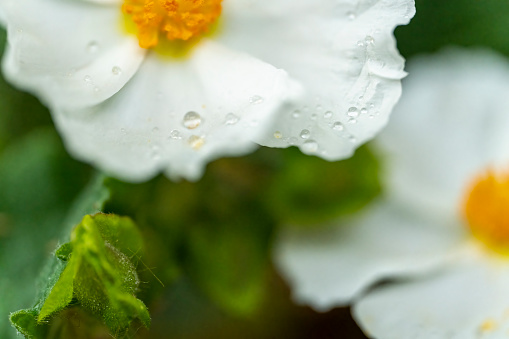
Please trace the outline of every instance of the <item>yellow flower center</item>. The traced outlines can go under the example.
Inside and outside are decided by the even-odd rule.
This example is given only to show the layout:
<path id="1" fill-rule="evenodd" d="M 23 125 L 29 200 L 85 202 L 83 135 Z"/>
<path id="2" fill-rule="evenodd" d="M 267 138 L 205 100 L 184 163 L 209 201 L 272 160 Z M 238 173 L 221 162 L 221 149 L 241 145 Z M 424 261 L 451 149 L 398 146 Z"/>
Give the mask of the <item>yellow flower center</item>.
<path id="1" fill-rule="evenodd" d="M 496 173 L 492 170 L 488 170 L 473 181 L 470 192 L 464 204 L 464 213 L 471 231 L 476 238 L 481 241 L 491 249 L 499 253 L 509 255 L 509 173 Z"/>
<path id="2" fill-rule="evenodd" d="M 136 27 L 140 47 L 145 48 L 151 48 L 157 46 L 162 36 L 171 41 L 180 40 L 186 41 L 207 31 L 220 15 L 222 8 L 221 4 L 222 0 L 124 0 L 122 7 L 122 12 L 131 18 Z"/>

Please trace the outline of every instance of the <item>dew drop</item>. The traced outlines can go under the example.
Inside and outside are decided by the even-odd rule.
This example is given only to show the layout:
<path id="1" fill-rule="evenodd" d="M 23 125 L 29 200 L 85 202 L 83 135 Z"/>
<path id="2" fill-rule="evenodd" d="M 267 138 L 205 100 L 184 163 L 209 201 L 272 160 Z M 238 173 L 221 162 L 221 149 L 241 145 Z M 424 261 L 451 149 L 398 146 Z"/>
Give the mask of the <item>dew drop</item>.
<path id="1" fill-rule="evenodd" d="M 350 107 L 347 112 L 347 115 L 350 117 L 354 118 L 358 117 L 359 113 L 358 109 L 355 107 Z"/>
<path id="2" fill-rule="evenodd" d="M 112 69 L 113 76 L 114 75 L 120 75 L 122 73 L 122 69 L 120 67 L 116 66 L 115 65 Z"/>
<path id="3" fill-rule="evenodd" d="M 326 112 L 325 112 L 323 117 L 326 119 L 328 119 L 332 118 L 333 114 L 333 112 L 332 111 L 328 111 Z"/>
<path id="4" fill-rule="evenodd" d="M 365 40 L 366 45 L 370 45 L 374 44 L 375 41 L 373 37 L 371 36 L 366 36 L 364 42 Z"/>
<path id="5" fill-rule="evenodd" d="M 92 41 L 90 42 L 89 42 L 86 48 L 87 52 L 90 53 L 96 53 L 99 49 L 99 45 L 96 41 Z"/>
<path id="6" fill-rule="evenodd" d="M 120 130 L 122 134 L 126 134 L 126 129 L 125 128 L 121 128 Z"/>
<path id="7" fill-rule="evenodd" d="M 347 12 L 347 15 L 346 13 L 348 19 L 352 21 L 353 20 L 355 20 L 356 16 L 356 14 L 355 13 L 350 11 L 351 12 Z"/>
<path id="8" fill-rule="evenodd" d="M 235 125 L 240 120 L 238 116 L 232 113 L 228 113 L 225 118 L 225 125 Z"/>
<path id="9" fill-rule="evenodd" d="M 356 124 L 357 123 L 357 119 L 353 118 L 350 118 L 348 121 L 349 124 Z"/>
<path id="10" fill-rule="evenodd" d="M 93 80 L 92 79 L 90 75 L 86 75 L 83 80 L 88 83 L 89 83 Z"/>
<path id="11" fill-rule="evenodd" d="M 312 115 L 311 113 L 310 120 L 314 121 L 317 120 L 317 114 L 313 113 Z"/>
<path id="12" fill-rule="evenodd" d="M 275 133 L 274 131 L 274 138 L 279 139 L 280 139 L 284 136 L 283 135 L 280 131 L 276 131 Z"/>
<path id="13" fill-rule="evenodd" d="M 333 123 L 332 128 L 333 130 L 340 131 L 344 130 L 344 125 L 340 122 L 338 121 Z"/>
<path id="14" fill-rule="evenodd" d="M 181 135 L 180 131 L 179 131 L 175 129 L 170 132 L 169 139 L 179 140 L 182 139 L 182 135 Z"/>
<path id="15" fill-rule="evenodd" d="M 363 108 L 360 110 L 360 114 L 367 114 L 368 112 L 369 111 L 365 108 Z"/>
<path id="16" fill-rule="evenodd" d="M 193 149 L 198 150 L 203 146 L 205 142 L 203 138 L 199 136 L 195 135 L 189 136 L 188 143 Z"/>
<path id="17" fill-rule="evenodd" d="M 311 134 L 309 130 L 305 129 L 301 131 L 300 136 L 303 139 L 309 139 L 309 138 Z"/>
<path id="18" fill-rule="evenodd" d="M 306 140 L 302 146 L 302 151 L 306 153 L 316 153 L 318 150 L 318 144 L 316 141 L 312 140 Z"/>
<path id="19" fill-rule="evenodd" d="M 316 108 L 317 111 L 321 111 L 322 110 L 322 106 L 321 105 L 317 105 Z"/>
<path id="20" fill-rule="evenodd" d="M 360 47 L 364 47 L 364 42 L 359 40 L 357 43 L 357 46 Z"/>
<path id="21" fill-rule="evenodd" d="M 352 143 L 354 143 L 358 140 L 352 135 L 348 137 L 348 141 Z"/>
<path id="22" fill-rule="evenodd" d="M 301 113 L 299 110 L 295 110 L 292 114 L 292 118 L 294 119 L 298 119 L 300 117 Z"/>
<path id="23" fill-rule="evenodd" d="M 201 116 L 197 113 L 193 111 L 190 111 L 184 115 L 183 124 L 187 129 L 194 129 L 198 127 L 201 123 L 202 121 Z"/>
<path id="24" fill-rule="evenodd" d="M 252 96 L 249 101 L 252 104 L 261 104 L 264 100 L 261 96 L 257 95 L 253 96 Z"/>

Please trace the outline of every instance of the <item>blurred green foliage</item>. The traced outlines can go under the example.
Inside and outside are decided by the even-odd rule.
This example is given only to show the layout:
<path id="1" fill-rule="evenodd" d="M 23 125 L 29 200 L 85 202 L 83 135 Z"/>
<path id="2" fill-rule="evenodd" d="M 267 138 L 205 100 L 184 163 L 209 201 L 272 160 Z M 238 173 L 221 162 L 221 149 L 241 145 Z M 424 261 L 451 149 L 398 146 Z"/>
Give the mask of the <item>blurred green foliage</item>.
<path id="1" fill-rule="evenodd" d="M 148 307 L 153 317 L 152 330 L 139 329 L 135 336 L 149 338 L 213 338 L 236 337 L 250 338 L 287 337 L 334 337 L 337 332 L 323 333 L 317 330 L 337 323 L 340 312 L 326 324 L 319 321 L 325 317 L 291 305 L 287 291 L 273 270 L 270 258 L 273 237 L 281 225 L 318 226 L 324 222 L 359 210 L 379 193 L 378 159 L 364 146 L 349 160 L 331 163 L 302 154 L 295 149 L 280 150 L 263 148 L 251 155 L 240 158 L 219 160 L 210 164 L 203 179 L 196 183 L 183 182 L 175 183 L 161 176 L 146 183 L 136 185 L 99 177 L 78 197 L 90 178 L 91 168 L 68 157 L 51 121 L 49 112 L 32 96 L 14 89 L 0 77 L 0 273 L 0 290 L 7 291 L 0 300 L 0 338 L 14 338 L 15 333 L 8 323 L 7 313 L 28 306 L 34 300 L 36 276 L 43 267 L 39 300 L 46 300 L 49 290 L 43 286 L 54 286 L 60 277 L 65 285 L 65 261 L 75 249 L 74 243 L 59 248 L 57 260 L 52 254 L 58 242 L 67 241 L 72 229 L 84 215 L 101 210 L 131 217 L 136 223 L 147 246 L 139 263 L 140 288 L 139 297 Z M 410 24 L 396 29 L 399 50 L 406 57 L 431 52 L 451 44 L 465 46 L 487 46 L 509 55 L 508 29 L 509 2 L 497 0 L 416 0 L 417 14 Z M 93 314 L 93 306 L 83 308 L 71 297 L 71 304 L 52 318 L 48 326 L 36 326 L 40 308 L 28 311 L 16 321 L 23 328 L 34 326 L 32 330 L 47 338 L 97 338 L 107 336 L 108 330 Z M 67 305 L 71 295 L 69 288 L 63 288 L 62 302 L 57 302 L 48 314 Z M 127 249 L 138 259 L 137 245 L 130 244 L 119 251 L 128 256 Z M 101 261 L 115 267 L 113 258 L 103 248 Z M 87 267 L 87 274 L 103 281 L 95 269 Z M 5 32 L 0 29 L 0 49 L 4 46 Z M 347 338 L 362 337 L 355 329 Z M 106 235 L 103 228 L 102 237 L 113 239 L 115 234 Z M 126 273 L 118 272 L 112 276 L 123 277 Z M 109 323 L 114 332 L 121 328 Z M 102 207 L 111 192 L 111 199 Z M 95 312 L 104 314 L 104 308 Z"/>
<path id="2" fill-rule="evenodd" d="M 423 52 L 427 53 L 434 52 L 445 46 L 454 45 L 469 47 L 489 47 L 509 56 L 509 27 L 508 23 L 509 9 L 509 2 L 502 0 L 416 0 L 416 14 L 409 25 L 397 28 L 395 33 L 400 52 L 407 58 Z"/>

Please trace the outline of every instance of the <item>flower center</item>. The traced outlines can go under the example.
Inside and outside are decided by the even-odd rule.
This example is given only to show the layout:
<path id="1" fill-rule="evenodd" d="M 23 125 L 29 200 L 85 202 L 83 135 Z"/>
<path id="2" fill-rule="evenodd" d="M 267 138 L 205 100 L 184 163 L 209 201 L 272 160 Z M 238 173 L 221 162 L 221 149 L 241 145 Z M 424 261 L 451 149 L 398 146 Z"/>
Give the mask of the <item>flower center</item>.
<path id="1" fill-rule="evenodd" d="M 464 204 L 464 213 L 471 231 L 474 236 L 490 248 L 496 252 L 509 255 L 509 173 L 496 173 L 492 170 L 488 170 L 473 181 L 470 192 Z"/>
<path id="2" fill-rule="evenodd" d="M 122 12 L 129 16 L 136 27 L 140 47 L 145 48 L 149 48 L 157 46 L 162 36 L 171 41 L 181 40 L 185 41 L 197 36 L 208 30 L 212 23 L 220 16 L 222 8 L 221 4 L 222 0 L 124 0 L 122 7 Z"/>

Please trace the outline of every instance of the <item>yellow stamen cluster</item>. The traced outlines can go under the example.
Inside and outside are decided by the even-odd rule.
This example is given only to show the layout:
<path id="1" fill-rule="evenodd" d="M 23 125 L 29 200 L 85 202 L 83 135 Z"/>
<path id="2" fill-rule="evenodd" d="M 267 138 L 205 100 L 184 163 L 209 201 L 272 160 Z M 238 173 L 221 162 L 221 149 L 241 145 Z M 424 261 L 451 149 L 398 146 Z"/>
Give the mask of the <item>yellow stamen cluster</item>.
<path id="1" fill-rule="evenodd" d="M 122 9 L 123 13 L 130 16 L 136 27 L 140 46 L 144 48 L 156 47 L 161 36 L 166 37 L 169 41 L 180 40 L 188 40 L 208 30 L 211 24 L 220 16 L 222 8 L 221 4 L 222 0 L 125 0 Z"/>
<path id="2" fill-rule="evenodd" d="M 471 187 L 470 193 L 465 201 L 464 208 L 464 213 L 470 228 L 474 236 L 494 251 L 504 254 L 509 254 L 509 173 L 502 174 L 496 173 L 492 170 L 488 170 L 487 172 L 476 178 Z"/>

